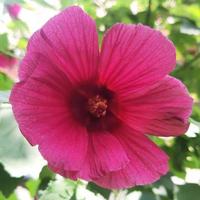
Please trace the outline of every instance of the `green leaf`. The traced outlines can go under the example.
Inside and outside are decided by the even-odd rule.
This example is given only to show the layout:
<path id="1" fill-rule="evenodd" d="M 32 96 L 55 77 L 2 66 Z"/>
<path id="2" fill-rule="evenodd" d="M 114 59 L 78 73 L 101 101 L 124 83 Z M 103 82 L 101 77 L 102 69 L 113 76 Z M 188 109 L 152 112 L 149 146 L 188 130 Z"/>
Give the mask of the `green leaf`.
<path id="1" fill-rule="evenodd" d="M 40 181 L 39 179 L 35 180 L 33 179 L 28 180 L 25 184 L 25 185 L 29 192 L 32 197 L 34 197 L 35 196 L 37 192 L 39 187 Z"/>
<path id="2" fill-rule="evenodd" d="M 41 171 L 39 176 L 40 182 L 41 180 L 39 188 L 41 190 L 47 189 L 46 188 L 48 185 L 49 181 L 54 179 L 55 178 L 55 174 L 47 167 L 49 166 L 44 166 Z"/>
<path id="3" fill-rule="evenodd" d="M 0 162 L 0 179 L 1 177 L 0 186 L 0 190 L 5 197 L 9 197 L 12 192 L 14 191 L 17 186 L 23 183 L 25 179 L 24 178 L 24 177 L 17 178 L 13 177 L 11 177 L 7 171 L 6 172 L 2 164 Z"/>
<path id="4" fill-rule="evenodd" d="M 23 37 L 21 38 L 20 38 L 17 45 L 18 47 L 19 48 L 23 50 L 26 49 L 28 41 L 27 38 Z"/>
<path id="5" fill-rule="evenodd" d="M 0 194 L 0 200 L 19 200 L 16 195 L 15 193 L 12 193 L 7 199 L 2 193 L 1 191 Z"/>
<path id="6" fill-rule="evenodd" d="M 0 160 L 8 170 L 11 175 L 16 176 L 21 176 L 25 174 L 27 176 L 35 176 L 39 174 L 40 170 L 44 165 L 44 161 L 41 157 L 37 149 L 33 147 L 28 143 L 19 130 L 18 126 L 13 115 L 12 109 L 10 104 L 6 104 L 2 103 L 4 104 L 0 104 Z"/>
<path id="7" fill-rule="evenodd" d="M 0 190 L 0 199 L 4 200 L 5 198 L 5 197 Z"/>
<path id="8" fill-rule="evenodd" d="M 25 143 L 23 138 L 20 133 L 17 125 L 12 112 L 11 107 L 9 104 L 1 104 L 0 111 L 0 148 L 0 157 L 1 161 L 10 161 L 12 162 L 17 159 L 17 161 L 27 156 L 29 152 L 26 151 L 27 144 Z"/>
<path id="9" fill-rule="evenodd" d="M 49 166 L 44 166 L 41 171 L 39 177 L 41 179 L 46 179 L 44 178 L 53 179 L 55 178 L 55 174 L 47 167 Z"/>
<path id="10" fill-rule="evenodd" d="M 189 137 L 188 144 L 188 151 L 186 159 L 184 163 L 184 167 L 191 168 L 200 168 L 200 158 L 199 160 L 200 156 L 200 134 L 196 134 L 196 137 L 190 138 Z"/>
<path id="11" fill-rule="evenodd" d="M 28 32 L 29 30 L 29 28 L 27 24 L 23 21 L 19 19 L 14 19 L 16 20 L 11 21 L 8 26 L 11 30 L 12 28 L 12 31 L 20 31 L 23 36 L 24 34 L 24 32 Z"/>
<path id="12" fill-rule="evenodd" d="M 170 153 L 171 157 L 170 155 L 171 160 L 170 161 L 174 169 L 180 172 L 185 172 L 185 170 L 184 165 L 183 165 L 186 158 L 187 157 L 188 149 L 187 143 L 188 141 L 186 137 L 177 137 L 175 140 L 175 142 L 172 149 L 170 146 L 171 149 L 170 150 L 171 152 Z M 177 173 L 176 175 L 178 175 Z"/>
<path id="13" fill-rule="evenodd" d="M 199 3 L 197 4 L 190 5 L 190 6 L 182 4 L 183 3 L 178 3 L 176 6 L 170 9 L 170 13 L 176 16 L 181 16 L 189 19 L 193 21 L 199 25 L 200 25 L 199 20 L 198 20 L 200 17 L 200 8 Z"/>
<path id="14" fill-rule="evenodd" d="M 77 200 L 76 194 L 76 190 L 70 199 L 71 200 Z"/>
<path id="15" fill-rule="evenodd" d="M 199 63 L 198 60 L 191 66 L 187 66 L 187 65 L 179 69 L 175 70 L 173 74 L 175 75 L 175 77 L 181 80 L 184 80 L 184 83 L 188 88 L 191 93 L 195 93 L 200 99 L 200 76 L 196 75 L 199 74 L 200 74 L 200 61 Z M 199 109 L 199 104 L 198 107 Z"/>
<path id="16" fill-rule="evenodd" d="M 176 194 L 176 200 L 199 200 L 200 196 L 200 186 L 196 184 L 188 184 L 184 185 L 178 187 L 178 192 Z"/>
<path id="17" fill-rule="evenodd" d="M 170 174 L 168 174 L 166 175 L 161 177 L 158 181 L 153 184 L 156 188 L 157 187 L 163 186 L 169 190 L 173 190 L 174 188 L 174 184 L 171 180 L 171 178 Z"/>
<path id="18" fill-rule="evenodd" d="M 8 40 L 7 33 L 2 33 L 4 34 L 0 34 L 0 52 L 4 52 L 8 50 L 8 46 L 9 44 Z"/>
<path id="19" fill-rule="evenodd" d="M 13 82 L 13 81 L 4 74 L 0 72 L 0 90 L 10 90 L 12 87 L 14 83 Z"/>
<path id="20" fill-rule="evenodd" d="M 91 191 L 96 194 L 100 193 L 98 194 L 100 194 L 107 199 L 108 199 L 109 195 L 110 197 L 111 190 L 106 189 L 99 186 L 92 182 L 89 182 L 87 186 L 87 189 Z"/>
<path id="21" fill-rule="evenodd" d="M 142 192 L 142 194 L 140 198 L 138 199 L 141 200 L 158 200 L 156 196 L 153 192 Z"/>
<path id="22" fill-rule="evenodd" d="M 161 194 L 164 199 L 164 196 L 166 196 L 171 199 L 173 199 L 174 190 L 175 186 L 171 179 L 171 174 L 169 173 L 166 175 L 161 177 L 158 181 L 153 184 L 153 188 L 163 188 L 164 192 L 160 193 L 160 196 Z M 165 193 L 166 191 L 166 195 Z"/>
<path id="23" fill-rule="evenodd" d="M 161 146 L 165 145 L 165 141 L 162 139 L 158 137 L 154 136 L 149 136 L 151 140 L 159 146 Z"/>

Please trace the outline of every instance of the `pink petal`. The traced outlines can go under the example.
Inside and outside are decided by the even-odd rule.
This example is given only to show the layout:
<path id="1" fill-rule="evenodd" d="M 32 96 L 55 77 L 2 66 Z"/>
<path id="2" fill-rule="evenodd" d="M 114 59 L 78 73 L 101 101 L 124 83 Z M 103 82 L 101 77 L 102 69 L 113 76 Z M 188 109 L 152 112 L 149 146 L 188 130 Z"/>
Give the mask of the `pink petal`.
<path id="1" fill-rule="evenodd" d="M 73 121 L 69 111 L 67 102 L 69 91 L 71 87 L 65 75 L 44 57 L 38 54 L 36 59 L 31 60 L 31 59 L 24 60 L 24 64 L 32 66 L 32 65 L 37 64 L 37 66 L 34 70 L 29 78 L 15 85 L 12 91 L 10 99 L 16 119 L 18 122 L 20 130 L 32 145 L 38 144 L 42 154 L 48 161 L 50 165 L 57 167 L 60 171 L 64 170 L 79 170 L 86 155 L 88 139 L 86 130 L 78 124 Z M 31 56 L 37 56 L 32 53 Z"/>
<path id="2" fill-rule="evenodd" d="M 120 142 L 125 150 L 130 160 L 129 164 L 125 168 L 121 170 L 109 173 L 103 177 L 95 180 L 95 182 L 101 186 L 112 189 L 120 189 L 130 187 L 132 187 L 136 185 L 140 185 L 149 184 L 159 179 L 161 175 L 167 174 L 168 168 L 168 156 L 152 142 L 145 136 L 141 134 L 135 133 L 128 128 L 122 128 L 118 133 L 114 133 L 118 138 Z"/>
<path id="3" fill-rule="evenodd" d="M 129 160 L 127 157 L 126 153 L 120 143 L 116 138 L 116 137 L 111 134 L 107 132 L 92 132 L 90 136 L 90 140 L 88 146 L 87 158 L 85 160 L 80 172 L 78 172 L 77 176 L 86 180 L 91 180 L 93 179 L 101 176 L 112 171 L 116 171 L 121 169 L 125 167 L 128 164 Z"/>
<path id="4" fill-rule="evenodd" d="M 11 94 L 10 101 L 12 105 L 15 116 L 23 133 L 32 145 L 38 144 L 42 135 L 44 135 L 39 133 L 41 130 L 39 124 L 41 124 L 45 127 L 48 128 L 49 123 L 48 119 L 54 121 L 54 116 L 68 113 L 66 99 L 67 101 L 69 91 L 71 87 L 65 75 L 60 71 L 51 63 L 44 57 L 40 55 L 36 54 L 27 54 L 26 58 L 23 61 L 21 66 L 34 66 L 32 67 L 39 66 L 33 70 L 30 77 L 25 80 L 27 81 L 22 81 L 16 84 L 13 89 Z M 35 126 L 38 126 L 38 130 L 34 130 Z M 42 123 L 46 121 L 46 124 Z"/>
<path id="5" fill-rule="evenodd" d="M 45 56 L 58 68 L 65 73 L 69 80 L 74 83 L 79 81 L 91 79 L 96 77 L 98 56 L 99 52 L 98 47 L 98 39 L 95 22 L 85 13 L 78 7 L 73 6 L 66 9 L 62 12 L 48 21 L 43 27 L 32 36 L 29 42 L 28 47 L 28 53 L 37 53 L 41 54 Z M 21 80 L 25 79 L 29 76 L 32 71 L 32 66 L 30 67 L 23 66 L 20 72 L 20 76 Z"/>
<path id="6" fill-rule="evenodd" d="M 163 78 L 167 74 L 172 71 L 176 64 L 175 49 L 172 43 L 158 31 L 154 30 L 149 27 L 139 24 L 140 25 L 134 25 L 116 24 L 107 32 L 103 40 L 102 49 L 100 59 L 100 82 L 108 86 L 111 90 L 116 91 L 121 98 L 128 98 L 138 96 L 144 93 L 149 90 L 152 86 L 154 84 Z"/>
<path id="7" fill-rule="evenodd" d="M 188 119 L 191 114 L 192 110 L 192 99 L 189 94 L 185 86 L 178 80 L 172 77 L 166 76 L 163 80 L 159 82 L 156 86 L 144 95 L 134 99 L 125 102 L 121 102 L 121 111 L 117 114 L 119 114 L 121 119 L 128 125 L 134 129 L 140 132 L 156 135 L 165 136 L 174 136 L 182 134 L 186 132 L 189 124 Z"/>
<path id="8" fill-rule="evenodd" d="M 70 119 L 69 115 L 68 117 L 62 118 L 64 119 L 58 117 L 57 122 L 57 126 L 55 126 L 52 130 L 48 132 L 48 136 L 43 139 L 43 143 L 39 144 L 39 149 L 44 158 L 47 160 L 49 165 L 55 168 L 57 168 L 57 173 L 61 173 L 61 176 L 63 171 L 76 171 L 81 169 L 85 158 L 86 156 L 88 144 L 88 135 L 87 130 L 75 123 L 71 120 Z"/>

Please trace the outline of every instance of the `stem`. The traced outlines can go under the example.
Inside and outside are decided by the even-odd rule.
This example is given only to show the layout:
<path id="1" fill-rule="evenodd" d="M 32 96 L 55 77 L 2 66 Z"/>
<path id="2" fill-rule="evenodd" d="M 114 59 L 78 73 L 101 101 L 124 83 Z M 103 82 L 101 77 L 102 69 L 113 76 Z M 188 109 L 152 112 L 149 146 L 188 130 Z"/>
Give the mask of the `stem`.
<path id="1" fill-rule="evenodd" d="M 151 11 L 152 0 L 149 0 L 148 3 L 148 7 L 146 17 L 145 23 L 146 25 L 150 25 Z"/>

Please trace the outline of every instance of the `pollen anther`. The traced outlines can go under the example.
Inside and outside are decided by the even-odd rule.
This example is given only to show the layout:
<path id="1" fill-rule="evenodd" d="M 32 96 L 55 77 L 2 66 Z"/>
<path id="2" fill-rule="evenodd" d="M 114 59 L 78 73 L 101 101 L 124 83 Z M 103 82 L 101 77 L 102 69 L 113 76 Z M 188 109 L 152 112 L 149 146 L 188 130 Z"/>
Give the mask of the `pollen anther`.
<path id="1" fill-rule="evenodd" d="M 103 98 L 99 95 L 97 95 L 93 97 L 88 100 L 88 111 L 93 115 L 96 117 L 101 118 L 99 117 L 104 117 L 106 114 L 108 105 L 108 101 L 104 98 Z"/>

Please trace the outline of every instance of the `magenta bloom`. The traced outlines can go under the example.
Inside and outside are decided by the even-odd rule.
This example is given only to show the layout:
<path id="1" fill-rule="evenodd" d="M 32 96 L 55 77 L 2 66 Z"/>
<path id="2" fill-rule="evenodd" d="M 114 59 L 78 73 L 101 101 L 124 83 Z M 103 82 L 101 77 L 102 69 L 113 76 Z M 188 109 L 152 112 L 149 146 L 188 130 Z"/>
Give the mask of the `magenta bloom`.
<path id="1" fill-rule="evenodd" d="M 0 53 L 0 68 L 11 68 L 15 65 L 17 64 L 17 59 L 13 57 Z"/>
<path id="2" fill-rule="evenodd" d="M 21 6 L 19 4 L 15 3 L 11 4 L 6 5 L 9 15 L 14 18 L 18 18 L 19 12 L 20 14 Z"/>
<path id="3" fill-rule="evenodd" d="M 23 134 L 32 145 L 38 145 L 41 153 L 48 162 L 49 167 L 56 172 L 72 179 L 82 178 L 108 188 L 123 188 L 152 183 L 168 172 L 168 156 L 149 139 L 146 134 L 161 136 L 177 136 L 183 134 L 188 128 L 188 118 L 191 113 L 192 101 L 185 86 L 178 80 L 168 75 L 174 68 L 176 64 L 175 49 L 172 43 L 159 32 L 141 24 L 135 25 L 116 24 L 108 30 L 104 37 L 100 51 L 98 45 L 98 37 L 94 21 L 78 7 L 70 7 L 51 19 L 38 31 L 30 39 L 26 55 L 21 64 L 19 73 L 20 82 L 15 85 L 11 95 L 11 101 L 16 119 Z"/>

